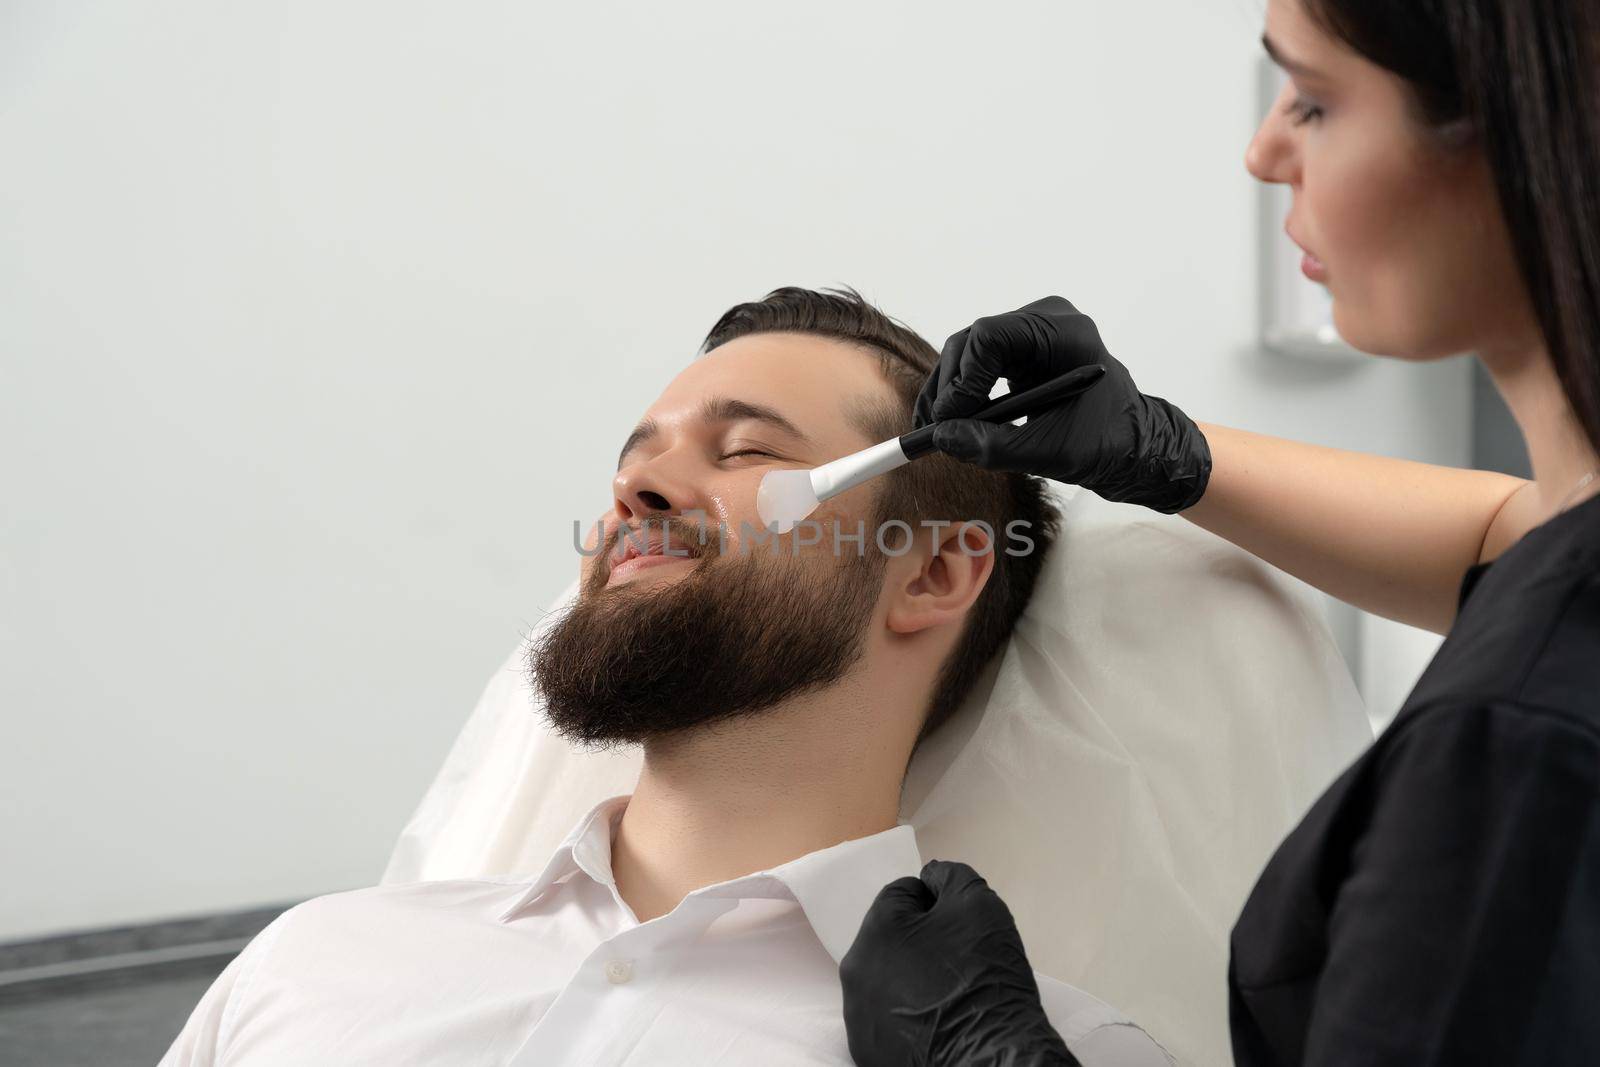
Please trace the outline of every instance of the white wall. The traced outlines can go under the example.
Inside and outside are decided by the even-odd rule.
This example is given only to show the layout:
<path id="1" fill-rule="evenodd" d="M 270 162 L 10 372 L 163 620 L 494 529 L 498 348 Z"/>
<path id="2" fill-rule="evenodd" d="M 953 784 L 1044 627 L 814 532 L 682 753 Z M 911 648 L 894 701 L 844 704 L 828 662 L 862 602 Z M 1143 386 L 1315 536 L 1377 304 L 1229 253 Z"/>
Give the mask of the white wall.
<path id="1" fill-rule="evenodd" d="M 937 342 L 973 317 L 1059 291 L 1090 312 L 1144 386 L 1209 419 L 1428 461 L 1466 460 L 1468 389 L 1464 366 L 1321 368 L 1273 360 L 1255 350 L 1255 191 L 1240 162 L 1254 119 L 1259 0 L 970 3 L 655 4 L 115 2 L 12 0 L 0 12 L 0 638 L 1 642 L 0 938 L 284 900 L 375 882 L 391 843 L 488 675 L 573 571 L 570 520 L 602 509 L 619 439 L 725 307 L 781 284 L 851 283 Z"/>

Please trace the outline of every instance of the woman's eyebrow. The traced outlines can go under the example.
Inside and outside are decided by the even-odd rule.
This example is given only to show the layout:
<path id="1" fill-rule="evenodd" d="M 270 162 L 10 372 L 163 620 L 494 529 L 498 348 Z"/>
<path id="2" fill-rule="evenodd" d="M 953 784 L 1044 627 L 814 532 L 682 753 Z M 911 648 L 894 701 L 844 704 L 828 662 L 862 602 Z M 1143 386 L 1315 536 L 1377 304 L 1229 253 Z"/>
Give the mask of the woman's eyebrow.
<path id="1" fill-rule="evenodd" d="M 1275 64 L 1289 72 L 1309 78 L 1326 78 L 1323 73 L 1305 64 L 1286 55 L 1279 46 L 1275 44 L 1267 34 L 1263 34 L 1261 40 L 1262 45 L 1268 55 Z"/>
<path id="2" fill-rule="evenodd" d="M 724 422 L 752 420 L 764 423 L 808 446 L 814 445 L 814 441 L 792 421 L 770 406 L 758 403 L 714 395 L 701 404 L 700 418 L 707 422 Z M 628 436 L 618 458 L 619 470 L 628 452 L 659 434 L 659 426 L 654 419 L 647 417 L 640 422 Z"/>

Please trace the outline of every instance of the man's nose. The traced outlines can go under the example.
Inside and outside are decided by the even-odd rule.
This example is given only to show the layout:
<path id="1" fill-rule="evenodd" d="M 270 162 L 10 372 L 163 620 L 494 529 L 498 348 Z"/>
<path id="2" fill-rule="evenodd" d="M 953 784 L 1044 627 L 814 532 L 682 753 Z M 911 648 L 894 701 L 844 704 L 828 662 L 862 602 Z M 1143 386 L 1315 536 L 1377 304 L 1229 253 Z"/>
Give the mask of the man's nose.
<path id="1" fill-rule="evenodd" d="M 613 485 L 616 515 L 621 521 L 629 521 L 681 513 L 697 506 L 695 490 L 687 477 L 678 471 L 668 455 L 663 454 L 644 461 L 630 464 L 617 472 Z"/>

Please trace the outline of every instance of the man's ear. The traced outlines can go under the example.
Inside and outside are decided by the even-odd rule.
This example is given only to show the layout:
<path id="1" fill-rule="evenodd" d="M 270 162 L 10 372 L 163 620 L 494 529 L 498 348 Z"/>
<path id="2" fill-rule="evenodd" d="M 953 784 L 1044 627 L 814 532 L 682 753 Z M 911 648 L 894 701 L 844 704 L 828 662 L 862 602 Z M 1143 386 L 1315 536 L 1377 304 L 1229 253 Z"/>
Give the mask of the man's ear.
<path id="1" fill-rule="evenodd" d="M 891 561 L 892 587 L 886 622 L 892 632 L 909 635 L 950 622 L 959 622 L 981 593 L 994 568 L 994 538 L 981 526 L 964 523 L 946 527 L 924 527 L 929 536 L 927 545 Z"/>

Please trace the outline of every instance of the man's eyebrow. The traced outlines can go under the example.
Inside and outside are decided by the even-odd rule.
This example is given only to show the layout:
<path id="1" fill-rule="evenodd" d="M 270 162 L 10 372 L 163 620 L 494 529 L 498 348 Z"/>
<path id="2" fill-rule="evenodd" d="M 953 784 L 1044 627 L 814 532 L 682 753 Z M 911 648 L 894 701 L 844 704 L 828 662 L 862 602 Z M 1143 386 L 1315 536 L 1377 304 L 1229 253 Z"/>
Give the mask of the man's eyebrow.
<path id="1" fill-rule="evenodd" d="M 806 445 L 814 445 L 814 441 L 792 421 L 770 406 L 758 403 L 720 396 L 706 398 L 701 407 L 700 416 L 706 422 L 727 422 L 749 420 L 762 422 Z M 618 468 L 630 451 L 654 437 L 660 430 L 655 420 L 647 417 L 640 422 L 628 436 L 618 458 Z"/>
<path id="2" fill-rule="evenodd" d="M 1263 34 L 1261 40 L 1262 45 L 1270 59 L 1280 67 L 1291 73 L 1311 78 L 1321 78 L 1326 77 L 1321 72 L 1286 55 L 1279 46 L 1274 43 L 1268 34 Z"/>

